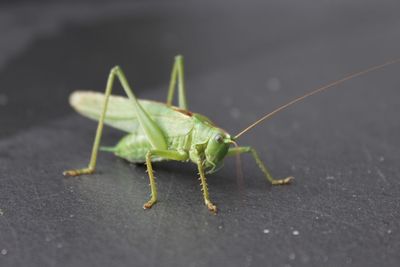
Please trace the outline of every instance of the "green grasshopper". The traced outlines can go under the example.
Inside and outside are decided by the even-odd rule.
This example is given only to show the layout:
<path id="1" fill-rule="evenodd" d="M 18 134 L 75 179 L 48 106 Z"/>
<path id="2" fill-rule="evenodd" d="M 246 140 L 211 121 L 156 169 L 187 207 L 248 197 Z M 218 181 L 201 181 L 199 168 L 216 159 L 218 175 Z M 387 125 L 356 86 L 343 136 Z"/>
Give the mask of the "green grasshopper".
<path id="1" fill-rule="evenodd" d="M 400 61 L 400 58 L 353 74 L 312 91 L 272 111 L 233 137 L 229 133 L 213 124 L 210 119 L 202 115 L 189 111 L 186 99 L 186 92 L 184 82 L 184 66 L 183 57 L 178 54 L 175 59 L 171 75 L 168 94 L 166 103 L 137 99 L 130 86 L 123 72 L 119 66 L 112 68 L 108 78 L 105 94 L 88 91 L 76 91 L 70 95 L 70 104 L 76 111 L 89 118 L 99 121 L 88 168 L 68 170 L 62 173 L 67 176 L 75 176 L 94 173 L 99 149 L 113 153 L 117 156 L 134 163 L 146 163 L 151 189 L 151 198 L 143 205 L 143 209 L 150 209 L 157 201 L 157 187 L 153 171 L 152 162 L 170 160 L 186 162 L 191 161 L 196 164 L 199 172 L 204 202 L 211 212 L 216 213 L 217 208 L 210 199 L 205 174 L 217 171 L 222 165 L 225 157 L 247 153 L 251 154 L 268 181 L 273 185 L 283 185 L 288 184 L 293 180 L 292 176 L 282 179 L 275 179 L 261 160 L 255 149 L 249 146 L 241 147 L 237 145 L 236 141 L 240 136 L 271 116 L 293 104 L 307 97 L 327 89 L 352 78 Z M 104 124 L 129 133 L 113 147 L 99 147 Z M 128 97 L 116 96 L 111 95 L 114 82 L 117 76 L 125 92 Z M 176 87 L 178 87 L 178 107 L 172 105 Z"/>

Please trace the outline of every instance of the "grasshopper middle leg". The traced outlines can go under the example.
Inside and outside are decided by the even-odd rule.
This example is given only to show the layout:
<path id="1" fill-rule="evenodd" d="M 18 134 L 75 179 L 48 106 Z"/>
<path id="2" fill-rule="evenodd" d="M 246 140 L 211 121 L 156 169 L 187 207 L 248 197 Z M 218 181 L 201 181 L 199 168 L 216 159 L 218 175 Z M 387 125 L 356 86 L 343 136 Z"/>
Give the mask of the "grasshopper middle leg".
<path id="1" fill-rule="evenodd" d="M 151 161 L 152 156 L 158 156 L 166 159 L 180 161 L 184 161 L 188 159 L 188 153 L 184 151 L 162 150 L 151 150 L 147 152 L 146 156 L 146 160 L 147 170 L 150 182 L 151 192 L 151 196 L 150 200 L 143 205 L 143 209 L 148 209 L 152 207 L 157 201 L 157 186 L 156 184 Z"/>

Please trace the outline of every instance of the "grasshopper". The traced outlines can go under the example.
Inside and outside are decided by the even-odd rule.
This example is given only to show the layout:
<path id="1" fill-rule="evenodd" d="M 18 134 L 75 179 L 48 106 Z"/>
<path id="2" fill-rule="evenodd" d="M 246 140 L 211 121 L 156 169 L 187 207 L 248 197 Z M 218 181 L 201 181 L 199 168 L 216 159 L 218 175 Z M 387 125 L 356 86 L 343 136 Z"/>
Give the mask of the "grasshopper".
<path id="1" fill-rule="evenodd" d="M 117 156 L 134 163 L 146 163 L 151 191 L 150 200 L 143 205 L 143 209 L 150 209 L 157 201 L 157 187 L 152 166 L 152 162 L 171 160 L 186 162 L 191 161 L 197 165 L 205 205 L 211 212 L 216 213 L 218 208 L 210 201 L 207 182 L 205 174 L 213 173 L 222 167 L 224 157 L 250 153 L 267 180 L 273 185 L 287 185 L 293 180 L 292 176 L 281 179 L 275 179 L 261 160 L 255 149 L 249 146 L 238 146 L 236 140 L 243 134 L 280 111 L 312 95 L 344 82 L 355 77 L 400 61 L 397 59 L 354 73 L 332 83 L 316 89 L 281 106 L 258 120 L 233 137 L 226 131 L 218 127 L 208 118 L 200 114 L 189 111 L 186 99 L 186 93 L 184 81 L 184 63 L 182 55 L 177 55 L 173 65 L 166 103 L 137 99 L 130 86 L 121 68 L 117 66 L 111 69 L 104 94 L 88 91 L 76 91 L 72 93 L 69 100 L 72 107 L 80 114 L 94 120 L 98 120 L 98 125 L 91 154 L 90 162 L 87 168 L 64 171 L 64 176 L 76 176 L 94 173 L 99 149 L 105 151 L 112 152 Z M 99 147 L 104 124 L 128 133 L 113 147 Z M 125 92 L 127 97 L 111 95 L 115 77 L 119 80 Z M 178 87 L 178 106 L 172 106 L 176 87 Z"/>

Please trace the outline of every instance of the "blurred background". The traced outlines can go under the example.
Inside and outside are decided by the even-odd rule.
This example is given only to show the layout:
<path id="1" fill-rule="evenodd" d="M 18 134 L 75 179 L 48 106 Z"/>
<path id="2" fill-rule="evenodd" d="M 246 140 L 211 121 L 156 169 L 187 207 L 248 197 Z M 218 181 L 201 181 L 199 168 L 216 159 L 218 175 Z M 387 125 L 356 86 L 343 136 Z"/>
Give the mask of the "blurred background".
<path id="1" fill-rule="evenodd" d="M 400 4 L 393 0 L 341 1 L 186 1 L 82 1 L 0 1 L 0 266 L 286 266 L 399 266 L 400 230 L 399 106 L 400 66 L 395 65 L 355 79 L 288 109 L 241 137 L 239 144 L 255 146 L 275 177 L 296 176 L 295 182 L 289 186 L 271 188 L 250 156 L 242 156 L 245 184 L 237 183 L 235 160 L 227 160 L 224 169 L 208 177 L 211 197 L 221 210 L 217 216 L 211 215 L 203 205 L 195 165 L 170 162 L 155 165 L 161 201 L 151 210 L 144 212 L 141 207 L 150 193 L 144 166 L 131 165 L 108 154 L 100 155 L 97 175 L 65 179 L 61 174 L 64 169 L 84 166 L 88 161 L 96 124 L 77 115 L 68 105 L 68 94 L 77 89 L 104 90 L 108 73 L 114 65 L 121 65 L 139 98 L 165 101 L 173 59 L 178 53 L 184 55 L 189 108 L 210 118 L 233 135 L 274 108 L 312 89 L 340 78 L 347 74 L 400 56 Z M 124 134 L 109 128 L 102 139 L 105 145 L 114 145 Z M 119 87 L 114 93 L 123 94 Z"/>

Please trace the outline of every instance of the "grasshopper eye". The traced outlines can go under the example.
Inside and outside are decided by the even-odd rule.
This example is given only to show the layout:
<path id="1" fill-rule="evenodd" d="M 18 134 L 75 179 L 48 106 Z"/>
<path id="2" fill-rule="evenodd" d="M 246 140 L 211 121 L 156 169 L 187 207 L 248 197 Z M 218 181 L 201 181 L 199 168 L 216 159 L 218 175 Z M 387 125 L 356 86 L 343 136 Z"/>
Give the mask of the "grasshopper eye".
<path id="1" fill-rule="evenodd" d="M 219 134 L 215 136 L 215 140 L 219 143 L 223 143 L 223 136 Z"/>

